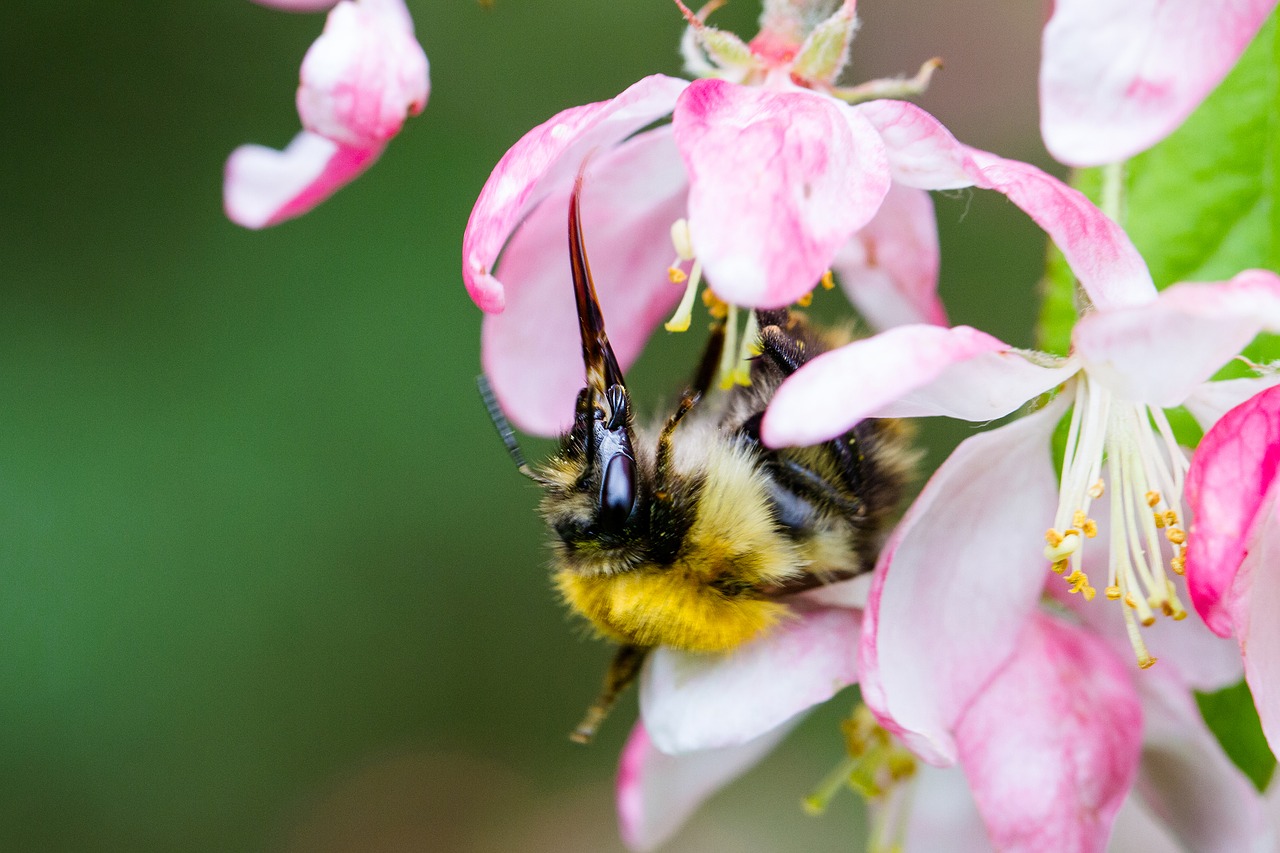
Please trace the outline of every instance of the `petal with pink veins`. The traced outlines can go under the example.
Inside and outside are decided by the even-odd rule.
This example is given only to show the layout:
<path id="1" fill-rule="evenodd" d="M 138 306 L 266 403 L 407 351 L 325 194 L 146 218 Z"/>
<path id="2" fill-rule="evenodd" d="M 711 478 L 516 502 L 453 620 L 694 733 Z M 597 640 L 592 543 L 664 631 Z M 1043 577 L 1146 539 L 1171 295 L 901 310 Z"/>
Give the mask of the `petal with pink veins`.
<path id="1" fill-rule="evenodd" d="M 952 731 L 970 702 L 1016 649 L 1025 624 L 1035 613 L 1048 572 L 1045 565 L 1042 534 L 1056 507 L 1057 487 L 1050 455 L 1050 437 L 1067 405 L 1062 396 L 1038 413 L 965 440 L 932 476 L 891 537 L 876 567 L 860 650 L 862 695 L 879 720 L 927 762 L 945 766 L 955 761 L 958 754 Z"/>
<path id="2" fill-rule="evenodd" d="M 1162 665 L 1136 676 L 1144 712 L 1145 727 L 1140 766 L 1134 789 L 1147 809 L 1182 843 L 1180 849 L 1216 853 L 1272 850 L 1275 838 L 1260 795 L 1249 779 L 1234 765 L 1204 721 L 1188 687 Z"/>
<path id="3" fill-rule="evenodd" d="M 429 92 L 428 61 L 415 37 L 412 20 L 402 0 L 343 0 L 330 12 L 323 33 L 306 53 L 301 67 L 297 106 L 304 128 L 345 145 L 366 148 L 381 146 L 398 133 L 406 117 L 423 111 Z"/>
<path id="4" fill-rule="evenodd" d="M 832 267 L 846 295 L 872 326 L 878 329 L 913 323 L 947 325 L 946 313 L 937 292 L 939 245 L 933 204 L 928 192 L 894 183 L 875 217 L 836 254 Z"/>
<path id="5" fill-rule="evenodd" d="M 831 265 L 838 250 L 874 216 L 890 186 L 889 171 L 881 138 L 864 118 L 833 99 L 803 90 L 785 91 L 741 86 L 720 80 L 700 80 L 691 84 L 678 100 L 673 115 L 676 139 L 690 177 L 689 222 L 695 253 L 703 265 L 709 285 L 724 301 L 752 307 L 777 307 L 790 304 L 813 288 Z"/>
<path id="6" fill-rule="evenodd" d="M 652 75 L 637 82 L 611 100 L 567 109 L 525 134 L 500 160 L 479 194 L 463 236 L 463 279 L 475 303 L 487 313 L 499 313 L 505 309 L 504 284 L 492 273 L 499 254 L 521 222 L 535 206 L 554 190 L 567 192 L 575 174 L 595 149 L 610 148 L 671 111 L 679 94 L 690 84 L 684 81 L 662 75 Z"/>
<path id="7" fill-rule="evenodd" d="M 1280 385 L 1262 392 L 1226 414 L 1202 439 L 1187 474 L 1184 496 L 1192 516 L 1187 545 L 1186 574 L 1191 600 L 1209 627 L 1222 637 L 1232 634 L 1232 585 L 1249 546 L 1249 536 L 1266 516 L 1280 464 Z"/>
<path id="8" fill-rule="evenodd" d="M 637 722 L 621 754 L 616 793 L 621 836 L 625 844 L 633 851 L 652 851 L 673 836 L 706 799 L 754 766 L 784 738 L 793 726 L 780 726 L 749 742 L 735 746 L 674 756 L 662 753 L 654 747 L 642 723 Z"/>
<path id="9" fill-rule="evenodd" d="M 1280 571 L 1276 570 L 1280 555 L 1280 504 L 1273 495 L 1267 503 L 1264 516 L 1256 520 L 1249 541 L 1249 550 L 1238 572 L 1229 594 L 1228 602 L 1244 662 L 1246 679 L 1251 690 L 1264 733 L 1273 753 L 1280 753 L 1280 621 L 1275 617 L 1280 611 Z"/>
<path id="10" fill-rule="evenodd" d="M 641 716 L 655 746 L 666 754 L 678 754 L 745 744 L 787 721 L 857 680 L 857 648 L 862 622 L 860 613 L 842 608 L 801 609 L 797 606 L 794 618 L 773 628 L 768 634 L 726 655 L 688 653 L 661 646 L 653 651 L 642 675 L 640 694 Z"/>
<path id="11" fill-rule="evenodd" d="M 908 186 L 936 190 L 974 186 L 1001 192 L 1025 212 L 1053 239 L 1097 307 L 1106 308 L 1148 302 L 1156 293 L 1144 261 L 1122 229 L 1098 209 L 1084 195 L 1029 164 L 1008 160 L 960 144 L 937 119 L 911 103 L 886 99 L 869 102 L 855 108 L 875 126 L 884 139 L 894 180 Z"/>
<path id="12" fill-rule="evenodd" d="M 1028 400 L 1066 380 L 1077 370 L 1070 360 L 1057 367 L 1044 367 L 1028 361 L 1020 352 L 996 338 L 967 326 L 950 328 L 928 325 L 900 326 L 818 356 L 787 379 L 777 391 L 762 421 L 762 437 L 767 446 L 807 446 L 832 439 L 867 417 L 944 415 L 983 422 L 1009 414 Z"/>
<path id="13" fill-rule="evenodd" d="M 1276 0 L 1226 0 L 1210 4 L 1194 0 L 1134 0 L 1119 4 L 1106 0 L 1058 0 L 1044 32 L 1040 84 L 1042 132 L 1048 149 L 1060 162 L 1079 167 L 1120 162 L 1154 145 L 1181 124 L 1230 70 L 1276 4 Z"/>
<path id="14" fill-rule="evenodd" d="M 671 284 L 666 273 L 673 256 L 669 226 L 684 210 L 687 186 L 669 125 L 642 134 L 593 159 L 583 191 L 582 210 L 584 240 L 610 341 L 624 371 L 635 359 L 659 321 L 673 310 L 684 289 Z M 504 252 L 497 271 L 506 285 L 506 311 L 485 316 L 481 337 L 482 364 L 503 409 L 519 428 L 538 435 L 555 435 L 571 425 L 576 395 L 585 380 L 567 245 L 568 184 L 554 192 L 528 216 Z"/>
<path id="15" fill-rule="evenodd" d="M 995 846 L 1000 851 L 1105 851 L 1114 819 L 1133 782 L 1137 768 L 1144 716 L 1127 666 L 1104 642 L 1078 627 L 1041 615 L 1030 621 L 1007 664 L 989 680 L 957 722 L 955 736 L 959 757 Z"/>
<path id="16" fill-rule="evenodd" d="M 368 149 L 342 146 L 324 137 L 304 131 L 298 134 L 282 152 L 259 145 L 243 145 L 232 152 L 226 164 L 224 176 L 224 208 L 229 220 L 253 230 L 271 226 L 306 213 L 366 170 L 379 156 L 382 148 Z"/>
<path id="17" fill-rule="evenodd" d="M 1262 331 L 1280 331 L 1280 275 L 1264 270 L 1248 270 L 1225 282 L 1174 285 L 1161 292 L 1155 301 L 1141 306 L 1094 312 L 1080 319 L 1072 333 L 1073 350 L 1082 360 L 1091 377 L 1098 379 L 1120 398 L 1167 408 L 1177 406 Z"/>

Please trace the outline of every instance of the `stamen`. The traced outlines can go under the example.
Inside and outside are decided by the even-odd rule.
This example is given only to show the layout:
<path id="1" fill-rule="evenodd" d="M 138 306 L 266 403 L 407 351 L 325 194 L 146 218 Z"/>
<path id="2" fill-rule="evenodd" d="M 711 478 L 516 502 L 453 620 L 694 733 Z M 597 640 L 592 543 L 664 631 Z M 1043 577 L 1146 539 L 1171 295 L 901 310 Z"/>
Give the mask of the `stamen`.
<path id="1" fill-rule="evenodd" d="M 725 339 L 717 371 L 720 380 L 719 384 L 722 389 L 727 389 L 732 387 L 734 380 L 733 376 L 738 350 L 737 307 L 731 304 L 727 306 L 725 324 Z"/>
<path id="2" fill-rule="evenodd" d="M 690 327 L 693 302 L 701 276 L 701 265 L 694 257 L 691 235 L 687 219 L 679 218 L 671 226 L 671 240 L 676 252 L 676 257 L 668 269 L 668 278 L 674 284 L 687 283 L 685 291 L 674 315 L 663 327 L 669 332 L 685 332 Z M 687 277 L 680 267 L 680 263 L 693 261 L 691 272 Z"/>
<path id="3" fill-rule="evenodd" d="M 813 292 L 811 291 L 802 295 L 796 300 L 796 304 L 800 307 L 805 308 L 810 306 L 813 301 Z"/>
<path id="4" fill-rule="evenodd" d="M 732 380 L 735 385 L 748 386 L 752 385 L 750 376 L 751 362 L 755 355 L 759 355 L 759 329 L 755 311 L 749 311 L 747 322 L 740 338 L 738 357 L 732 373 Z"/>
<path id="5" fill-rule="evenodd" d="M 669 332 L 682 332 L 687 331 L 691 323 L 693 302 L 701 277 L 701 262 L 695 261 L 690 274 L 684 294 L 673 316 L 663 327 Z"/>
<path id="6" fill-rule="evenodd" d="M 835 286 L 834 275 L 832 270 L 828 269 L 821 277 L 821 286 L 826 290 L 832 290 Z"/>

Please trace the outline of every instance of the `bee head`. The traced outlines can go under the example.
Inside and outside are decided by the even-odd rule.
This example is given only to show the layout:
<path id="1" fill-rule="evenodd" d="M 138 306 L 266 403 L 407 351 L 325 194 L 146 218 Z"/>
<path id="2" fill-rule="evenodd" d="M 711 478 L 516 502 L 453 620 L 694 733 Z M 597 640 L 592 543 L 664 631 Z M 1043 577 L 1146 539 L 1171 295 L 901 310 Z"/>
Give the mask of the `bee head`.
<path id="1" fill-rule="evenodd" d="M 582 470 L 575 487 L 592 499 L 595 532 L 607 535 L 620 533 L 635 509 L 638 491 L 638 474 L 633 445 L 633 419 L 630 400 L 620 368 L 607 336 L 583 241 L 580 207 L 583 178 L 579 172 L 570 200 L 568 225 L 570 260 L 587 385 L 578 394 L 570 443 L 582 452 Z"/>

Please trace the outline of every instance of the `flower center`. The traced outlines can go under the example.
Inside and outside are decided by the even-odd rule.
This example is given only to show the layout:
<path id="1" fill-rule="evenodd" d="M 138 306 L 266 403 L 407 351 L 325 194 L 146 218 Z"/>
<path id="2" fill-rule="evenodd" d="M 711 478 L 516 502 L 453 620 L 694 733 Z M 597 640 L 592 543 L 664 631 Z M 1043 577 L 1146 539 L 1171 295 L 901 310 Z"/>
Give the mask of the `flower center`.
<path id="1" fill-rule="evenodd" d="M 1084 541 L 1098 536 L 1097 522 L 1089 515 L 1092 502 L 1110 491 L 1109 556 L 1106 598 L 1120 602 L 1129 636 L 1142 669 L 1153 665 L 1156 659 L 1148 653 L 1137 626 L 1154 624 L 1157 612 L 1178 621 L 1187 616 L 1166 566 L 1164 542 L 1168 542 L 1168 567 L 1175 575 L 1184 572 L 1186 532 L 1180 527 L 1182 493 L 1188 463 L 1162 410 L 1118 399 L 1082 372 L 1075 383 L 1075 401 L 1067 436 L 1058 507 L 1053 527 L 1046 532 L 1045 555 L 1055 573 L 1063 574 L 1071 592 L 1092 600 L 1096 592 L 1082 568 Z"/>

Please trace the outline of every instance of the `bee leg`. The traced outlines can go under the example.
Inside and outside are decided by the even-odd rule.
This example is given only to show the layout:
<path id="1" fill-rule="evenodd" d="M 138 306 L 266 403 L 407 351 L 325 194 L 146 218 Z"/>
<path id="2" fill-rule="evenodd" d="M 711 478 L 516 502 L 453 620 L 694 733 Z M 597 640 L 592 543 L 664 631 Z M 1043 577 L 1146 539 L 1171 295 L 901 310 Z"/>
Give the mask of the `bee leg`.
<path id="1" fill-rule="evenodd" d="M 621 694 L 636 678 L 649 651 L 649 647 L 630 645 L 622 645 L 617 651 L 607 671 L 601 693 L 587 711 L 583 719 L 569 736 L 572 741 L 583 744 L 590 743 L 597 731 L 612 709 Z"/>

